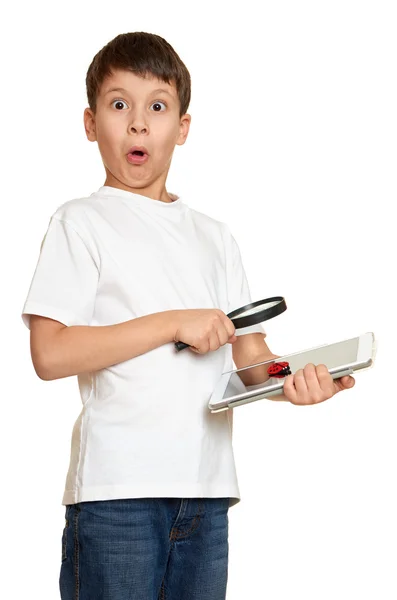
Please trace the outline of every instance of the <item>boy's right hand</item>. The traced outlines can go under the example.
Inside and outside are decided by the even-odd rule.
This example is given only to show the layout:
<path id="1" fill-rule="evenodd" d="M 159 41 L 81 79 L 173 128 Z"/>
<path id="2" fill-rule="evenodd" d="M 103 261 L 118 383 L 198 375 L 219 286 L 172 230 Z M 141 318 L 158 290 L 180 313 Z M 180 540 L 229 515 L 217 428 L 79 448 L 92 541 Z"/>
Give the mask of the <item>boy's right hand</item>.
<path id="1" fill-rule="evenodd" d="M 235 331 L 235 326 L 229 317 L 220 309 L 186 309 L 184 310 L 177 310 L 176 325 L 176 331 L 174 337 L 175 342 L 181 341 L 189 345 L 191 350 L 200 354 L 204 354 L 210 351 L 214 351 L 225 344 L 235 342 L 238 337 L 234 335 Z"/>

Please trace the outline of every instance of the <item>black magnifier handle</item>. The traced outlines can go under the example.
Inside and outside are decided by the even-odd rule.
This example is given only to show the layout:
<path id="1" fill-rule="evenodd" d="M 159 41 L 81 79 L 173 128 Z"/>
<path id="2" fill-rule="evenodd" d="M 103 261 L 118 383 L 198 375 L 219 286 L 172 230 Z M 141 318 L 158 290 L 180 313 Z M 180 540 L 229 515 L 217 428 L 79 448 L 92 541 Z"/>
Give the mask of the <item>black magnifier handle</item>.
<path id="1" fill-rule="evenodd" d="M 247 327 L 270 319 L 280 314 L 285 311 L 287 307 L 284 298 L 281 296 L 276 296 L 248 304 L 227 314 L 226 316 L 231 319 L 236 329 Z M 179 351 L 191 346 L 181 341 L 179 341 L 174 344 L 177 350 Z M 247 312 L 251 314 L 244 316 L 240 316 Z"/>
<path id="2" fill-rule="evenodd" d="M 180 341 L 179 341 L 174 344 L 177 350 L 179 351 L 185 348 L 190 346 L 190 345 Z"/>
<path id="3" fill-rule="evenodd" d="M 174 344 L 177 350 L 179 351 L 184 349 L 185 348 L 190 347 L 190 345 L 180 341 L 179 341 Z"/>

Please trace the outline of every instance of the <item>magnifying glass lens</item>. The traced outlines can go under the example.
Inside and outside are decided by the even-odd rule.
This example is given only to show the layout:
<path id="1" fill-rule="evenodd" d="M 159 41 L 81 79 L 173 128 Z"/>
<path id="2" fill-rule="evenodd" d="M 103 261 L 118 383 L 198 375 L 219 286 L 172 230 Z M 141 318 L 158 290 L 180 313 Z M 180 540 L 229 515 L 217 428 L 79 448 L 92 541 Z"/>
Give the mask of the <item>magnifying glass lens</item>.
<path id="1" fill-rule="evenodd" d="M 243 317 L 249 316 L 257 313 L 266 309 L 266 310 L 273 307 L 280 303 L 280 301 L 276 301 L 272 302 L 263 301 L 259 305 L 252 308 L 247 309 L 243 309 L 246 307 L 242 307 L 242 309 L 238 309 L 238 311 L 234 311 L 234 316 Z"/>

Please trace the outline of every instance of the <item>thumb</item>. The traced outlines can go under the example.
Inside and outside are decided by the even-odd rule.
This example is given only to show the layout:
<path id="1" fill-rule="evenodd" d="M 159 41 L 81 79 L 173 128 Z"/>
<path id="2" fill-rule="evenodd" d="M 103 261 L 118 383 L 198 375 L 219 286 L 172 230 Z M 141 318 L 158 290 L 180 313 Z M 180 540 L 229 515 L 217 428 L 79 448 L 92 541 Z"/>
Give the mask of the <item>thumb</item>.
<path id="1" fill-rule="evenodd" d="M 355 381 L 353 377 L 350 376 L 346 376 L 342 378 L 342 382 L 344 386 L 344 387 L 351 388 L 355 385 Z"/>

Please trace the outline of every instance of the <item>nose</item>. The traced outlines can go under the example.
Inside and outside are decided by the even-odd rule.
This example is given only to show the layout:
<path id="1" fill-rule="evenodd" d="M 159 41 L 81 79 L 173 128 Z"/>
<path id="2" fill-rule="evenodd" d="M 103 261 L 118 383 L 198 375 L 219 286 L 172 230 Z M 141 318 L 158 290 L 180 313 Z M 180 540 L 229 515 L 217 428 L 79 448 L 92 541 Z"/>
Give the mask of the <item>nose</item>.
<path id="1" fill-rule="evenodd" d="M 134 125 L 131 126 L 131 131 L 135 133 L 139 132 L 141 133 L 145 133 L 147 132 L 147 128 L 145 126 L 139 125 L 132 126 Z"/>
<path id="2" fill-rule="evenodd" d="M 131 131 L 135 133 L 147 133 L 147 125 L 142 115 L 136 112 L 134 117 L 130 126 Z"/>

